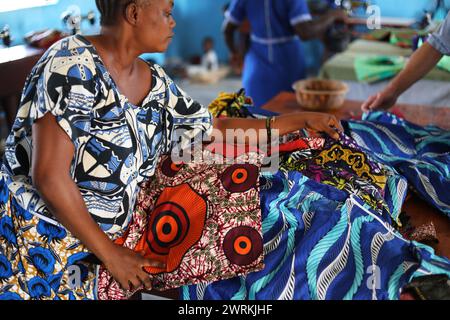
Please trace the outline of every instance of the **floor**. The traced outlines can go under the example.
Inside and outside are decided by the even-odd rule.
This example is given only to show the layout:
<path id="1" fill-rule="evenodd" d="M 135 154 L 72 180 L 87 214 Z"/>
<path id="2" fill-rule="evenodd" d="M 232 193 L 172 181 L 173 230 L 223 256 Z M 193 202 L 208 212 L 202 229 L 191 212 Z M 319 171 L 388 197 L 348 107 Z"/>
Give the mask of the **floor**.
<path id="1" fill-rule="evenodd" d="M 235 92 L 239 91 L 242 87 L 242 82 L 240 78 L 226 78 L 214 84 L 203 84 L 193 83 L 188 80 L 175 80 L 176 84 L 191 97 L 203 105 L 208 105 L 217 97 L 220 92 Z"/>

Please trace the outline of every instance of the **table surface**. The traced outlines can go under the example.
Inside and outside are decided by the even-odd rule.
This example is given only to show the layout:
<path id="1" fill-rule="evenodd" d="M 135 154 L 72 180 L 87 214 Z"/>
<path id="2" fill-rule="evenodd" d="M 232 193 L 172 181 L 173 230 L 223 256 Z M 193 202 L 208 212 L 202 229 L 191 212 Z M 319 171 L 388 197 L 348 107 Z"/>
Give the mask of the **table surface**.
<path id="1" fill-rule="evenodd" d="M 393 110 L 398 111 L 404 115 L 405 119 L 413 123 L 423 126 L 430 125 L 436 125 L 442 128 L 450 130 L 450 108 L 444 107 L 437 107 L 421 105 L 397 104 Z M 290 92 L 282 92 L 270 101 L 265 106 L 261 107 L 266 110 L 283 114 L 297 112 L 308 111 L 299 105 L 296 100 L 295 94 Z M 358 118 L 362 115 L 361 106 L 363 102 L 359 101 L 345 100 L 343 107 L 335 111 L 331 111 L 330 113 L 335 115 L 338 119 L 345 120 L 354 118 Z"/>
<path id="2" fill-rule="evenodd" d="M 31 57 L 41 56 L 44 52 L 44 50 L 31 47 L 27 45 L 12 46 L 14 47 L 2 48 L 0 50 L 0 65 L 6 63 L 12 62 L 24 59 Z"/>
<path id="3" fill-rule="evenodd" d="M 414 19 L 409 18 L 387 17 L 381 17 L 380 21 L 382 26 L 385 27 L 409 27 L 413 25 L 417 21 Z M 352 17 L 354 18 L 349 18 L 347 22 L 350 25 L 366 25 L 368 20 L 368 18 L 362 17 Z"/>
<path id="4" fill-rule="evenodd" d="M 320 72 L 320 77 L 328 79 L 344 80 L 349 81 L 357 81 L 354 64 L 356 58 L 362 56 L 389 55 L 407 57 L 413 53 L 412 49 L 406 49 L 384 42 L 359 39 L 351 43 L 345 52 L 335 55 L 324 64 Z M 424 79 L 440 81 L 450 81 L 450 72 L 435 67 Z"/>

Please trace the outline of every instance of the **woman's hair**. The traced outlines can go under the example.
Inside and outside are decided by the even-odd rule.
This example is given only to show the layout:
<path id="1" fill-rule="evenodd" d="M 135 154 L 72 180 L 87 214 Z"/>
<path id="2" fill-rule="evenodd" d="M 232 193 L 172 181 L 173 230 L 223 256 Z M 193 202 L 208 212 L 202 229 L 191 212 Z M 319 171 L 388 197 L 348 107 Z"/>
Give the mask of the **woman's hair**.
<path id="1" fill-rule="evenodd" d="M 132 3 L 136 3 L 140 5 L 144 4 L 148 4 L 151 0 L 96 0 L 96 5 L 101 15 L 100 25 L 105 26 L 110 26 L 115 24 L 119 15 L 123 14 L 128 5 Z"/>

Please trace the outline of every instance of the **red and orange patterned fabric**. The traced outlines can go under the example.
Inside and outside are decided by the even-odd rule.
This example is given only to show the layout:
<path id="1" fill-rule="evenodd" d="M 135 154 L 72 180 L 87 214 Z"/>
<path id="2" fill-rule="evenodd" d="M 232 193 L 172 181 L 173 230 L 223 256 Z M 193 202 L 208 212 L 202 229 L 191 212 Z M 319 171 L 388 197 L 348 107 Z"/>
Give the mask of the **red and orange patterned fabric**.
<path id="1" fill-rule="evenodd" d="M 126 235 L 116 242 L 137 252 L 145 252 L 145 257 L 166 263 L 166 269 L 146 268 L 147 272 L 152 275 L 153 288 L 157 290 L 166 290 L 189 284 L 195 284 L 229 278 L 263 269 L 263 246 L 259 189 L 260 156 L 255 153 L 245 153 L 233 161 L 240 164 L 209 164 L 203 163 L 176 164 L 168 157 L 163 157 L 154 178 L 142 186 L 132 223 Z M 101 267 L 98 280 L 98 298 L 102 300 L 111 299 L 126 299 L 134 293 L 123 291 L 105 268 Z M 221 156 L 205 150 L 205 156 L 219 157 Z"/>

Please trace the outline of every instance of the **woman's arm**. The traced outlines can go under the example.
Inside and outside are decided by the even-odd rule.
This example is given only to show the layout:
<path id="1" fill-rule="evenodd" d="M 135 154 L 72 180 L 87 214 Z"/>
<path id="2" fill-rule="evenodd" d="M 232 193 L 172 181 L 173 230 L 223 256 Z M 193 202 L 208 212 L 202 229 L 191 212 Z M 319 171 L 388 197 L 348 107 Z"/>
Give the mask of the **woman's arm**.
<path id="1" fill-rule="evenodd" d="M 74 153 L 74 145 L 57 123 L 53 115 L 47 114 L 33 125 L 33 152 L 32 175 L 33 184 L 44 200 L 49 209 L 62 225 L 78 239 L 93 253 L 102 261 L 114 277 L 125 289 L 129 289 L 129 282 L 136 288 L 144 283 L 147 288 L 151 287 L 151 282 L 149 277 L 142 268 L 146 266 L 156 266 L 161 267 L 159 263 L 145 259 L 132 251 L 115 245 L 101 229 L 89 213 L 79 190 L 69 173 Z"/>
<path id="2" fill-rule="evenodd" d="M 316 132 L 323 132 L 335 139 L 339 139 L 339 135 L 337 131 L 343 131 L 341 124 L 333 115 L 323 113 L 304 112 L 300 113 L 296 113 L 283 115 L 275 117 L 271 126 L 273 130 L 277 130 L 280 136 L 302 129 L 307 129 Z M 266 133 L 266 119 L 248 119 L 216 118 L 214 121 L 214 129 L 220 131 L 222 137 L 226 137 L 226 129 L 241 129 L 245 131 L 250 129 L 261 130 Z M 245 143 L 252 144 L 267 143 L 267 134 L 259 135 L 258 133 L 257 138 L 264 137 L 264 141 L 249 141 L 249 137 L 247 135 Z"/>
<path id="3" fill-rule="evenodd" d="M 230 22 L 228 22 L 225 27 L 223 32 L 226 44 L 231 54 L 238 54 L 238 50 L 237 50 L 234 37 L 236 32 L 238 28 L 238 26 Z"/>
<path id="4" fill-rule="evenodd" d="M 242 65 L 244 57 L 241 55 L 244 53 L 240 53 L 236 46 L 235 39 L 235 34 L 239 27 L 236 25 L 230 22 L 228 22 L 225 27 L 223 32 L 226 44 L 230 53 L 230 62 L 231 66 L 239 68 L 238 66 Z"/>
<path id="5" fill-rule="evenodd" d="M 337 21 L 341 21 L 345 22 L 347 18 L 347 14 L 342 10 L 334 10 L 325 14 L 319 18 L 307 21 L 301 22 L 295 25 L 294 29 L 296 33 L 301 39 L 305 41 L 313 39 L 322 37 L 328 29 L 333 23 Z"/>
<path id="6" fill-rule="evenodd" d="M 365 112 L 369 112 L 370 110 L 383 109 L 388 109 L 394 106 L 399 96 L 412 86 L 415 83 L 422 78 L 434 68 L 443 56 L 443 54 L 434 48 L 430 44 L 426 43 L 412 55 L 410 60 L 404 70 L 401 71 L 389 84 L 382 92 L 370 97 L 362 106 L 362 110 Z"/>

